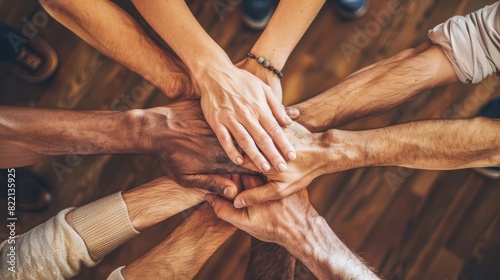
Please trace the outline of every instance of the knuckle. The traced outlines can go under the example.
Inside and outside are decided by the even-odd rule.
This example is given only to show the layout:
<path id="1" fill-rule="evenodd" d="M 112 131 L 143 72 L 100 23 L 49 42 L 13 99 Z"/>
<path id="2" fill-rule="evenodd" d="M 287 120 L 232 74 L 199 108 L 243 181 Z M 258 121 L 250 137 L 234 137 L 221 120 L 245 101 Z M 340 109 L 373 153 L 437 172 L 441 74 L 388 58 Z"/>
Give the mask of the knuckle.
<path id="1" fill-rule="evenodd" d="M 230 136 L 226 135 L 219 135 L 218 138 L 219 142 L 224 145 L 224 144 L 228 144 L 232 143 L 232 140 Z"/>
<path id="2" fill-rule="evenodd" d="M 262 134 L 256 137 L 256 141 L 258 145 L 266 145 L 271 143 L 272 141 L 270 137 L 268 137 L 270 136 L 266 134 Z"/>
<path id="3" fill-rule="evenodd" d="M 242 148 L 250 147 L 253 143 L 253 139 L 247 134 L 241 134 L 237 137 L 237 141 Z"/>
<path id="4" fill-rule="evenodd" d="M 280 136 L 283 132 L 282 128 L 277 124 L 276 124 L 271 127 L 270 127 L 268 131 L 269 131 L 269 136 L 270 134 L 273 138 L 276 137 Z"/>

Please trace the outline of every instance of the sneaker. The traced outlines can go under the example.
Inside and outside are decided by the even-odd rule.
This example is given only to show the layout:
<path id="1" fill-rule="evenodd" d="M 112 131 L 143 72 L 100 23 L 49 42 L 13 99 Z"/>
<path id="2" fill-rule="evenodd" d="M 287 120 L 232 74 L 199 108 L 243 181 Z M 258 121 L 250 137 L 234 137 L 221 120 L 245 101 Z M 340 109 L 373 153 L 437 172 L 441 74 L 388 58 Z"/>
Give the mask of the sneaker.
<path id="1" fill-rule="evenodd" d="M 45 41 L 37 37 L 29 39 L 29 40 L 20 34 L 11 27 L 1 24 L 0 29 L 2 38 L 0 40 L 0 48 L 3 53 L 1 57 L 2 61 L 12 74 L 25 81 L 31 83 L 37 83 L 45 81 L 53 75 L 58 65 L 58 57 L 54 49 Z M 13 32 L 18 38 L 22 38 L 27 42 L 19 46 L 19 50 L 15 50 L 9 41 L 9 40 L 4 39 Z"/>
<path id="2" fill-rule="evenodd" d="M 368 5 L 368 0 L 327 0 L 333 4 L 338 14 L 345 18 L 350 19 L 355 19 L 359 18 L 364 15 L 367 11 Z"/>
<path id="3" fill-rule="evenodd" d="M 276 0 L 243 0 L 243 22 L 251 29 L 260 31 L 265 29 L 273 14 L 276 6 Z"/>
<path id="4" fill-rule="evenodd" d="M 481 110 L 479 114 L 479 116 L 490 118 L 500 119 L 500 97 L 497 97 L 497 98 L 486 104 Z M 474 170 L 488 177 L 493 179 L 497 179 L 500 178 L 500 167 L 486 167 L 482 168 L 475 168 Z"/>

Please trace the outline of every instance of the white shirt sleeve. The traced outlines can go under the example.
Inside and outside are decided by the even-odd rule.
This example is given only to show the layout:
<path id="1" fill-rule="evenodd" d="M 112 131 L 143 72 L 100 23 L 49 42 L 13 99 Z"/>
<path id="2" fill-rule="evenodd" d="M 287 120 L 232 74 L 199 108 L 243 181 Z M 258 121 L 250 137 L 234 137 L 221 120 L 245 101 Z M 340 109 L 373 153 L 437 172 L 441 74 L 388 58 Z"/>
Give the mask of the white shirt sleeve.
<path id="1" fill-rule="evenodd" d="M 428 32 L 428 36 L 432 42 L 441 46 L 452 64 L 459 79 L 464 83 L 477 83 L 500 69 L 500 1 L 465 16 L 455 16 L 443 23 L 438 25 Z"/>
<path id="2" fill-rule="evenodd" d="M 30 280 L 53 279 L 68 279 L 72 278 L 78 274 L 83 266 L 90 267 L 95 266 L 98 262 L 92 259 L 83 240 L 80 236 L 66 221 L 65 215 L 74 208 L 69 208 L 60 212 L 54 217 L 44 223 L 21 235 L 17 236 L 9 242 L 9 238 L 0 244 L 0 279 Z M 15 247 L 15 265 L 13 269 L 9 269 L 13 263 L 8 262 L 12 258 L 7 254 L 11 253 L 11 247 Z"/>

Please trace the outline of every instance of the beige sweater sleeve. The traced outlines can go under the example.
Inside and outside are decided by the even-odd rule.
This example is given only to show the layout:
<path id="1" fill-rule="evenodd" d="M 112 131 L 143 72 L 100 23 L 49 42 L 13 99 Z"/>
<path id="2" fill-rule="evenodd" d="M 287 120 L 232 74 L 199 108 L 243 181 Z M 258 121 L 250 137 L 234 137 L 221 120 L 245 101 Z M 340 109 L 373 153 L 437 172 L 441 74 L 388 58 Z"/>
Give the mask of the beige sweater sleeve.
<path id="1" fill-rule="evenodd" d="M 496 3 L 465 16 L 455 16 L 430 30 L 428 36 L 432 42 L 442 47 L 453 66 L 458 78 L 464 83 L 477 83 L 500 69 L 500 5 L 497 1 Z"/>
<path id="2" fill-rule="evenodd" d="M 21 280 L 30 279 L 38 280 L 49 279 L 70 279 L 77 275 L 83 266 L 90 267 L 95 266 L 102 257 L 134 236 L 139 233 L 132 227 L 125 204 L 119 192 L 92 203 L 74 210 L 73 215 L 73 227 L 67 223 L 65 218 L 68 212 L 72 211 L 74 208 L 65 209 L 46 222 L 21 235 L 14 237 L 15 244 L 9 244 L 7 239 L 0 244 L 0 279 L 17 279 Z M 8 255 L 11 246 L 15 246 L 16 261 L 14 271 L 9 270 Z"/>

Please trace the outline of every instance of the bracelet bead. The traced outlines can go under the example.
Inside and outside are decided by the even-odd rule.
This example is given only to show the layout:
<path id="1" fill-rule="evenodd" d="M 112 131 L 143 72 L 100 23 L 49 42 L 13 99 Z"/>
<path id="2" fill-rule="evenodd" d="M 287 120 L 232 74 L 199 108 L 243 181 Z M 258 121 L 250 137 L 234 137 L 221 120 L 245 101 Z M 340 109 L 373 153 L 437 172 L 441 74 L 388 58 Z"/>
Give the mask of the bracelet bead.
<path id="1" fill-rule="evenodd" d="M 264 67 L 271 71 L 275 74 L 280 78 L 281 78 L 284 76 L 282 72 L 271 65 L 271 63 L 269 60 L 265 60 L 265 58 L 261 56 L 257 57 L 253 54 L 251 52 L 247 52 L 247 57 L 252 59 L 256 59 L 257 63 L 261 64 Z"/>

